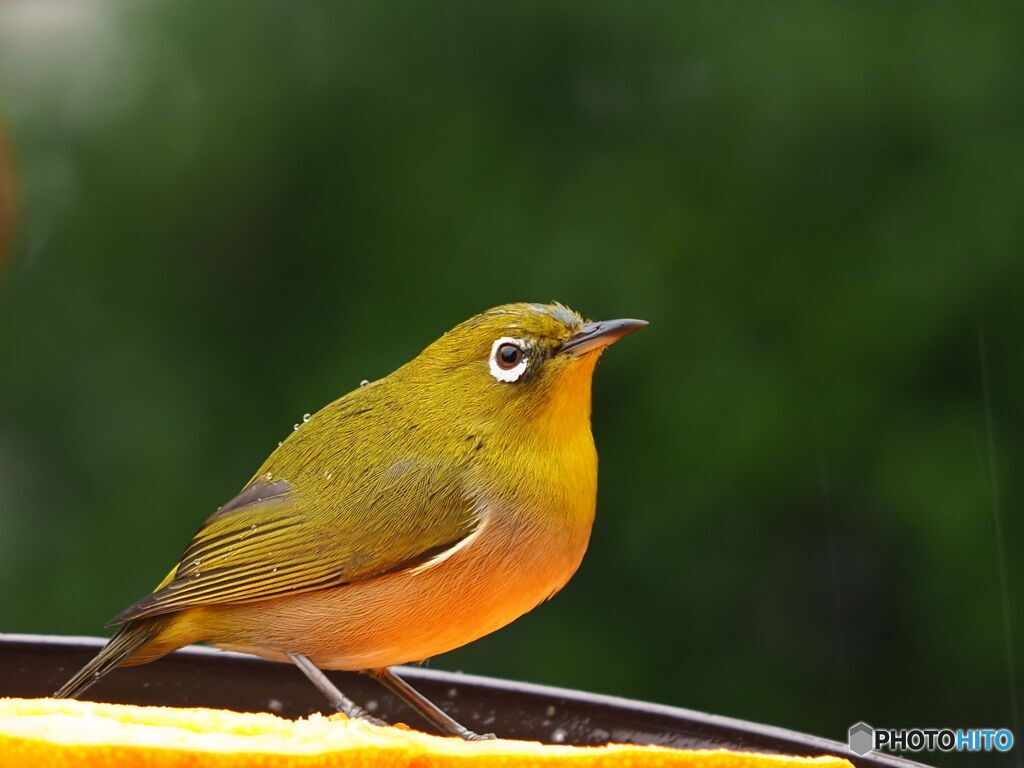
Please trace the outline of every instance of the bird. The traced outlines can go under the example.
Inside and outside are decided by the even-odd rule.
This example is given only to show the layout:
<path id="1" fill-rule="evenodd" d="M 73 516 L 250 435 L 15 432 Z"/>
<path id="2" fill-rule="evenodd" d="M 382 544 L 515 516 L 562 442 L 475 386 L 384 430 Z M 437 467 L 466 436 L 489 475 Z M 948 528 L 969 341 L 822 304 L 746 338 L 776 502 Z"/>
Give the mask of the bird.
<path id="1" fill-rule="evenodd" d="M 605 348 L 648 323 L 634 319 L 589 322 L 561 303 L 512 303 L 494 307 L 453 327 L 411 360 L 383 378 L 363 384 L 303 420 L 269 456 L 239 493 L 206 519 L 169 573 L 154 590 L 110 620 L 117 630 L 100 652 L 53 695 L 74 699 L 115 668 L 152 662 L 183 646 L 198 642 L 296 665 L 338 710 L 353 718 L 370 716 L 331 682 L 322 670 L 362 671 L 378 680 L 444 733 L 466 739 L 481 738 L 440 709 L 390 669 L 393 665 L 421 661 L 464 645 L 505 626 L 556 594 L 575 573 L 587 549 L 595 514 L 598 460 L 590 424 L 592 375 Z"/>

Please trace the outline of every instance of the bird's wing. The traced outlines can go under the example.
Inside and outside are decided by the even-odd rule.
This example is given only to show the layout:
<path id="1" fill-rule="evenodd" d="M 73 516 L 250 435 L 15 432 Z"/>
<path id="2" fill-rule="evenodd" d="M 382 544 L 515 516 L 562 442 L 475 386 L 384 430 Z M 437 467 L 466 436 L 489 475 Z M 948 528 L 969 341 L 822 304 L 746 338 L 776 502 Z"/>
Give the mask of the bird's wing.
<path id="1" fill-rule="evenodd" d="M 401 460 L 359 478 L 359 485 L 337 493 L 302 493 L 286 478 L 271 480 L 259 475 L 238 496 L 205 521 L 176 567 L 153 593 L 143 598 L 114 618 L 110 625 L 202 605 L 242 603 L 343 585 L 419 565 L 455 546 L 475 530 L 480 521 L 472 499 L 464 487 L 462 469 L 447 463 Z"/>

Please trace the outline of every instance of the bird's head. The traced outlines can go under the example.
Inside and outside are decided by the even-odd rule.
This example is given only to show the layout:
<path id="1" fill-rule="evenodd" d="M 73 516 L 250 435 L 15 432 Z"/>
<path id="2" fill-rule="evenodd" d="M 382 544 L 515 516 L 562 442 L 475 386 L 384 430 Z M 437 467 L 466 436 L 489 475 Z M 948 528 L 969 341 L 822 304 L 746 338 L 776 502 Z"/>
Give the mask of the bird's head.
<path id="1" fill-rule="evenodd" d="M 514 410 L 520 419 L 543 415 L 553 416 L 552 410 L 584 411 L 589 417 L 591 375 L 603 350 L 622 337 L 646 325 L 646 321 L 630 319 L 587 322 L 579 314 L 559 303 L 545 304 L 517 303 L 499 306 L 471 318 L 453 328 L 429 346 L 405 368 L 436 393 L 443 389 L 448 404 L 466 409 L 490 410 L 496 413 Z"/>

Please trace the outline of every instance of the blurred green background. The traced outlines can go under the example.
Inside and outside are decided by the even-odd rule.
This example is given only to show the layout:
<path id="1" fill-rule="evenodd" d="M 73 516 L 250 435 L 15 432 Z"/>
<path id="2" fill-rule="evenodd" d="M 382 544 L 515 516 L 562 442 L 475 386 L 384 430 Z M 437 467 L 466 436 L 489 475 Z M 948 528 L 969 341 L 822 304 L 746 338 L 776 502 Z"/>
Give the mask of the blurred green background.
<path id="1" fill-rule="evenodd" d="M 638 697 L 844 738 L 848 724 L 1013 727 L 1011 688 L 1022 689 L 1024 381 L 1024 10 L 1020 4 L 858 3 L 122 3 L 13 0 L 0 6 L 0 111 L 13 152 L 18 215 L 0 286 L 0 630 L 96 635 L 109 617 L 156 585 L 204 517 L 233 495 L 301 415 L 400 365 L 452 324 L 499 302 L 562 300 L 591 317 L 643 316 L 652 326 L 608 353 L 595 380 L 594 428 L 602 463 L 598 515 L 588 559 L 563 594 L 503 631 L 433 662 L 434 666 Z"/>

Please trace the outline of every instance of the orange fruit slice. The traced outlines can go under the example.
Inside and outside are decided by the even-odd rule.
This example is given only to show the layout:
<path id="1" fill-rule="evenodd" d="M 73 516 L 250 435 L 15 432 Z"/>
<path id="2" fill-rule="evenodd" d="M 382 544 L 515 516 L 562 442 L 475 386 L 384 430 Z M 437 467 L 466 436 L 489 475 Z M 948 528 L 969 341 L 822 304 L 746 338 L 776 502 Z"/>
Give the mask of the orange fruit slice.
<path id="1" fill-rule="evenodd" d="M 507 740 L 469 742 L 431 735 L 399 727 L 383 727 L 337 715 L 329 717 L 318 715 L 295 721 L 268 714 L 239 713 L 225 710 L 146 707 L 47 699 L 0 699 L 0 767 L 37 768 L 139 766 L 150 768 L 206 767 L 213 768 L 330 768 L 336 766 L 413 766 L 417 768 L 523 766 L 666 768 L 775 768 L 817 766 L 832 768 L 850 768 L 848 761 L 834 757 L 805 758 L 716 750 L 680 750 L 651 746 L 622 745 L 576 747 Z"/>

